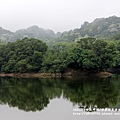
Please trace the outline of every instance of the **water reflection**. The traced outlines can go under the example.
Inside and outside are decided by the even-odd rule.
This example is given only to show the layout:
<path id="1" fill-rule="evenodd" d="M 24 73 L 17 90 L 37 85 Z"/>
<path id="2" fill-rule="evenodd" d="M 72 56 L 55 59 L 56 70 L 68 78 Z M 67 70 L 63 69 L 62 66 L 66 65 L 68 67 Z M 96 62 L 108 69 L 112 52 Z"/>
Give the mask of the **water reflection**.
<path id="1" fill-rule="evenodd" d="M 56 98 L 60 98 L 62 94 L 64 100 L 65 99 L 66 99 L 73 103 L 75 106 L 77 103 L 78 107 L 87 111 L 93 111 L 97 110 L 94 108 L 118 108 L 119 110 L 120 96 L 120 79 L 119 81 L 120 76 L 113 76 L 110 78 L 91 78 L 93 77 L 89 78 L 70 79 L 58 79 L 54 78 L 50 79 L 28 79 L 8 78 L 1 78 L 0 81 L 0 104 L 8 104 L 8 105 L 13 107 L 17 107 L 20 109 L 27 111 L 35 111 L 44 109 L 49 103 L 51 99 Z"/>

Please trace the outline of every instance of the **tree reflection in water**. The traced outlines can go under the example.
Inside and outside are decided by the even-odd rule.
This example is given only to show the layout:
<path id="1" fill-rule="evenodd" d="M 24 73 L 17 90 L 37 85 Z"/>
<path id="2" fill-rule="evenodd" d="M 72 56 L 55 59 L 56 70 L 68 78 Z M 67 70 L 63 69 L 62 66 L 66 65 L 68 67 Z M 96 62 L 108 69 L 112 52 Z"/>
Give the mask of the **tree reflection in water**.
<path id="1" fill-rule="evenodd" d="M 103 78 L 88 77 L 90 78 L 85 77 L 77 79 L 60 79 L 56 78 L 48 79 L 28 79 L 8 78 L 1 78 L 0 81 L 0 104 L 8 104 L 8 105 L 13 107 L 17 107 L 20 109 L 27 111 L 39 111 L 45 108 L 49 103 L 51 99 L 56 98 L 60 98 L 62 94 L 64 100 L 65 98 L 73 103 L 73 105 L 79 104 L 79 108 L 83 109 L 87 111 L 93 111 L 97 110 L 94 108 L 113 108 L 118 107 L 118 106 L 120 102 L 119 97 L 120 99 L 120 79 L 119 81 L 120 76 L 114 76 L 111 78 L 107 78 L 101 79 Z"/>

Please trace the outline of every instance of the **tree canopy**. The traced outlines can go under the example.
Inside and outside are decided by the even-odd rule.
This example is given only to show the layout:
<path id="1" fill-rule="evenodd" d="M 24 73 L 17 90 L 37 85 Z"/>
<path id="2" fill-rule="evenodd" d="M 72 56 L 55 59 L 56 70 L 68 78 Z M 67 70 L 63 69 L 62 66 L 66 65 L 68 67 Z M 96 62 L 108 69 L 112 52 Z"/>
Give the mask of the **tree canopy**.
<path id="1" fill-rule="evenodd" d="M 41 72 L 60 73 L 64 73 L 67 69 L 82 70 L 97 71 L 106 70 L 109 68 L 115 67 L 119 67 L 120 65 L 120 43 L 118 39 L 116 43 L 115 41 L 101 40 L 94 38 L 89 37 L 87 38 L 77 39 L 77 41 L 72 43 L 64 42 L 59 42 L 54 44 L 50 47 L 48 49 L 48 46 L 43 42 L 37 39 L 33 38 L 27 39 L 29 38 L 23 38 L 22 40 L 18 40 L 15 42 L 10 42 L 5 45 L 3 44 L 0 45 L 0 62 L 1 72 L 11 72 L 9 73 L 16 72 L 14 73 L 23 72 Z"/>
<path id="2" fill-rule="evenodd" d="M 0 63 L 1 71 L 6 72 L 37 72 L 40 70 L 43 59 L 43 57 L 45 53 L 47 50 L 47 45 L 41 41 L 37 39 L 31 38 L 32 39 L 24 38 L 22 40 L 18 40 L 15 42 L 10 43 L 10 42 L 6 45 L 4 47 L 4 45 L 0 47 Z"/>

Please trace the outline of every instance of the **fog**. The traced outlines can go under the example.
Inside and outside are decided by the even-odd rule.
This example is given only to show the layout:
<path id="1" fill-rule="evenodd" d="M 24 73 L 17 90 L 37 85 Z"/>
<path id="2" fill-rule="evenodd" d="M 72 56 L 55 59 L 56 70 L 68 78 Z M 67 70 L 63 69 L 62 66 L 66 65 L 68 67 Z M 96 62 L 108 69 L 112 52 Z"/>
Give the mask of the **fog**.
<path id="1" fill-rule="evenodd" d="M 70 30 L 76 28 L 80 28 L 81 24 L 83 24 L 85 20 L 86 21 L 90 22 L 97 18 L 105 17 L 114 16 L 114 15 L 119 17 L 120 15 L 120 9 L 119 7 L 120 1 L 118 0 L 73 0 L 0 0 L 0 27 L 11 30 L 11 31 L 15 31 L 19 29 L 26 28 L 33 25 L 37 25 L 42 28 L 49 29 L 51 29 L 56 32 L 59 31 L 63 32 L 64 31 Z"/>

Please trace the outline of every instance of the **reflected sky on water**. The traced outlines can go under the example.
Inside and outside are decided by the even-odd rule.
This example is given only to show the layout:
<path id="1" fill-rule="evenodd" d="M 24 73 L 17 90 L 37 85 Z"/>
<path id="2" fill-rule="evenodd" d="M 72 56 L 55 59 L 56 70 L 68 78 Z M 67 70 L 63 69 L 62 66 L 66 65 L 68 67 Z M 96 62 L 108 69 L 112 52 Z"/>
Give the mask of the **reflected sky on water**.
<path id="1" fill-rule="evenodd" d="M 93 78 L 61 79 L 54 79 L 56 78 L 48 79 L 23 79 L 5 78 L 1 78 L 0 83 L 0 119 L 9 120 L 40 120 L 38 119 L 45 120 L 77 120 L 81 119 L 82 120 L 92 120 L 101 119 L 105 120 L 108 119 L 112 120 L 113 119 L 118 120 L 119 116 L 120 115 L 102 115 L 73 115 L 73 110 L 76 109 L 88 108 L 96 106 L 101 109 L 110 108 L 118 108 L 119 110 L 120 102 L 120 76 L 114 76 L 111 78 L 102 79 L 100 78 Z M 113 113 L 115 112 L 110 111 Z"/>

